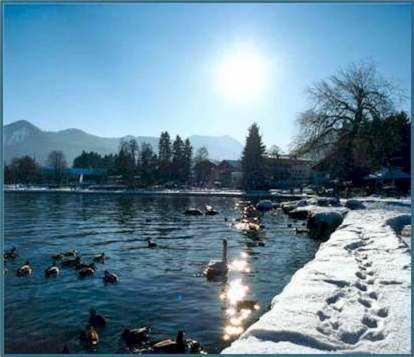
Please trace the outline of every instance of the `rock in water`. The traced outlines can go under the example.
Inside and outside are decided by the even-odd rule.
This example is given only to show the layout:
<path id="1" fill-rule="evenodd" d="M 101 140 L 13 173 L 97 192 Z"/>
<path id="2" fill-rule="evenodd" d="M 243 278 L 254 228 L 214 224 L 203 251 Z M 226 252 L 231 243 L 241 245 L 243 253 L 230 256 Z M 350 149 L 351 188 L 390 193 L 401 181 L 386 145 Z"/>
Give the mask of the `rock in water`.
<path id="1" fill-rule="evenodd" d="M 304 207 L 299 207 L 292 210 L 288 212 L 289 217 L 294 219 L 303 220 L 307 219 L 311 206 L 306 206 Z"/>
<path id="2" fill-rule="evenodd" d="M 353 199 L 350 199 L 346 201 L 345 206 L 346 207 L 351 210 L 365 209 L 366 208 L 364 204 L 361 202 L 357 200 Z"/>
<path id="3" fill-rule="evenodd" d="M 269 211 L 273 209 L 273 202 L 269 200 L 261 200 L 256 206 L 257 210 L 262 211 L 262 212 Z"/>
<path id="4" fill-rule="evenodd" d="M 296 201 L 282 202 L 280 205 L 280 206 L 285 214 L 286 212 L 286 214 L 292 210 L 298 207 L 303 207 L 308 205 L 306 200 L 299 200 L 301 201 Z"/>
<path id="5" fill-rule="evenodd" d="M 343 220 L 343 216 L 341 213 L 334 211 L 324 211 L 320 212 L 316 211 L 317 212 L 311 212 L 308 220 L 307 227 L 309 230 L 309 234 L 311 238 L 315 239 L 326 240 L 329 238 L 330 234 L 334 232 L 336 228 L 340 226 Z"/>

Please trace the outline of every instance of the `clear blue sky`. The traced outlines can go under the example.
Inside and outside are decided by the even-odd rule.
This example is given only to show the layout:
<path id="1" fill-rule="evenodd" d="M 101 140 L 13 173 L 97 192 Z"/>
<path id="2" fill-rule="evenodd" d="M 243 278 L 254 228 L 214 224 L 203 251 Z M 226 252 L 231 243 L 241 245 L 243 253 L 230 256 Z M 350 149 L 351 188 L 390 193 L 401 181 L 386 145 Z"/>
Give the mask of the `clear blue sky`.
<path id="1" fill-rule="evenodd" d="M 308 106 L 304 93 L 306 86 L 335 72 L 353 61 L 372 60 L 386 77 L 396 80 L 409 94 L 411 83 L 411 6 L 407 4 L 205 4 L 62 4 L 58 5 L 9 5 L 5 6 L 4 37 L 4 123 L 25 119 L 46 130 L 56 130 L 74 127 L 102 136 L 145 135 L 158 136 L 161 130 L 167 130 L 173 135 L 230 135 L 243 142 L 249 125 L 255 120 L 260 125 L 266 145 L 277 144 L 285 150 L 295 133 L 294 117 Z M 243 48 L 246 44 L 267 61 L 265 90 L 254 101 L 234 102 L 217 90 L 216 70 L 225 55 Z M 408 101 L 404 109 L 410 109 Z"/>

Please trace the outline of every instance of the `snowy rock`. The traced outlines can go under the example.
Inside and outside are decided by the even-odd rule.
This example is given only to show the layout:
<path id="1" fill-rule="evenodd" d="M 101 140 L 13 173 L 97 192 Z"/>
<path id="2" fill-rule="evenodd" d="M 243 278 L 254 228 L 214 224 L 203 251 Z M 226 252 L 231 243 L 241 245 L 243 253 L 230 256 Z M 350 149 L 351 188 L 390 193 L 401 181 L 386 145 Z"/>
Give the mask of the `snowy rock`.
<path id="1" fill-rule="evenodd" d="M 295 219 L 303 220 L 307 219 L 311 211 L 311 210 L 315 209 L 315 206 L 305 206 L 303 207 L 298 207 L 288 212 L 289 217 Z"/>
<path id="2" fill-rule="evenodd" d="M 395 211 L 375 210 L 349 211 L 340 227 L 335 231 L 327 242 L 322 243 L 314 259 L 294 274 L 290 282 L 279 295 L 273 299 L 271 309 L 245 331 L 241 336 L 222 352 L 223 354 L 302 353 L 355 353 L 366 354 L 370 353 L 407 354 L 411 353 L 411 267 L 410 250 L 401 241 L 394 228 L 387 223 L 402 214 Z"/>
<path id="3" fill-rule="evenodd" d="M 345 202 L 345 207 L 346 207 L 352 210 L 364 209 L 366 208 L 364 204 L 360 201 L 358 200 L 350 199 Z"/>
<path id="4" fill-rule="evenodd" d="M 319 206 L 326 207 L 330 206 L 334 207 L 338 207 L 341 205 L 339 199 L 334 197 L 317 197 L 316 199 L 318 207 Z"/>
<path id="5" fill-rule="evenodd" d="M 348 210 L 343 208 L 318 208 L 314 209 L 310 209 L 308 214 L 308 218 L 307 227 L 309 230 L 309 234 L 311 238 L 316 239 L 327 240 L 331 233 L 335 231 L 337 227 L 339 227 L 342 222 L 344 217 Z"/>
<path id="6" fill-rule="evenodd" d="M 256 206 L 256 208 L 260 211 L 268 211 L 273 209 L 273 202 L 269 200 L 260 200 Z"/>
<path id="7" fill-rule="evenodd" d="M 298 207 L 303 207 L 308 205 L 307 201 L 305 200 L 302 200 L 298 201 L 294 201 L 282 202 L 280 205 L 280 206 L 284 212 L 285 213 L 287 213 L 294 209 Z"/>

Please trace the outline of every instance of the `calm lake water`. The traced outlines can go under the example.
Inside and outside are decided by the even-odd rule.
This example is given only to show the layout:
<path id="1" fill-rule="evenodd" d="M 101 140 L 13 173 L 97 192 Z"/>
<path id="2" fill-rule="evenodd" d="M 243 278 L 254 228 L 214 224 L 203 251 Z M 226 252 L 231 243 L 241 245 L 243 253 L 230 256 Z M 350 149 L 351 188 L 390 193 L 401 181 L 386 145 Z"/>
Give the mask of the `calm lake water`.
<path id="1" fill-rule="evenodd" d="M 127 327 L 151 326 L 153 339 L 173 337 L 179 329 L 185 330 L 188 336 L 199 341 L 209 353 L 219 352 L 266 311 L 274 295 L 280 293 L 293 274 L 314 256 L 319 244 L 304 235 L 296 235 L 294 228 L 303 222 L 294 222 L 281 212 L 266 214 L 263 220 L 266 229 L 255 237 L 246 235 L 236 230 L 224 221 L 224 217 L 231 219 L 240 217 L 235 205 L 240 199 L 221 197 L 143 197 L 135 196 L 34 193 L 5 193 L 5 249 L 17 246 L 19 257 L 13 262 L 7 262 L 8 272 L 5 277 L 5 347 L 7 353 L 60 353 L 65 343 L 73 354 L 86 351 L 79 341 L 79 333 L 86 325 L 91 306 L 110 319 L 107 327 L 100 331 L 100 342 L 95 352 L 100 353 L 123 353 L 128 352 L 119 334 Z M 94 277 L 79 279 L 74 269 L 64 268 L 58 277 L 46 279 L 43 270 L 52 264 L 51 254 L 77 249 L 84 260 L 90 261 L 94 255 L 103 252 L 111 258 L 104 264 L 97 264 L 98 269 Z M 228 240 L 230 267 L 227 282 L 209 282 L 200 274 L 210 259 L 221 258 L 223 237 Z M 219 210 L 220 215 L 199 217 L 185 216 L 182 212 L 189 207 L 203 207 L 208 204 Z M 260 309 L 251 311 L 235 309 L 235 302 L 241 299 L 257 300 Z M 31 277 L 17 277 L 15 271 L 28 258 L 34 270 Z M 102 279 L 105 268 L 119 275 L 120 283 L 106 286 Z M 145 241 L 149 238 L 157 242 L 158 248 L 148 249 Z M 265 246 L 251 247 L 251 242 L 258 238 L 265 242 Z"/>

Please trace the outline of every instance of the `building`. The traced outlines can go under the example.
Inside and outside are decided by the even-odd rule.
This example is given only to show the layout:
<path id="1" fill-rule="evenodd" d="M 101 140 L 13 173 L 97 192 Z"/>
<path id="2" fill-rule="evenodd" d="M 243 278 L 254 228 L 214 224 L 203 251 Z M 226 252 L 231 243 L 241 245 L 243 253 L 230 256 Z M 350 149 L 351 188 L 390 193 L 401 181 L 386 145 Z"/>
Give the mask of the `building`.
<path id="1" fill-rule="evenodd" d="M 242 177 L 241 160 L 223 160 L 215 167 L 213 175 L 214 175 L 214 180 L 219 186 L 223 187 L 240 188 L 242 184 Z"/>
<path id="2" fill-rule="evenodd" d="M 309 160 L 286 155 L 281 155 L 279 156 L 266 156 L 266 162 L 269 174 L 270 185 L 275 188 L 298 187 L 313 183 L 315 179 L 315 173 L 312 168 L 315 162 Z"/>

